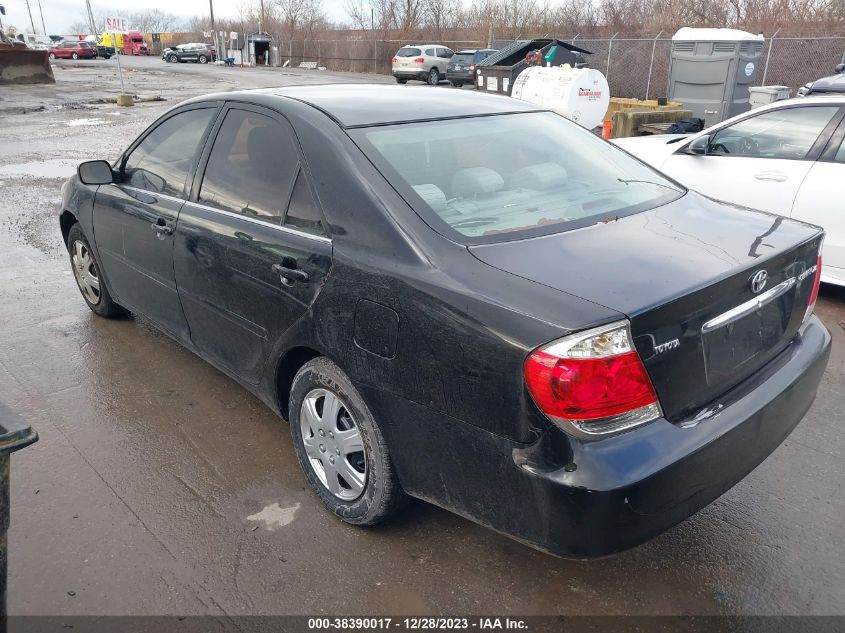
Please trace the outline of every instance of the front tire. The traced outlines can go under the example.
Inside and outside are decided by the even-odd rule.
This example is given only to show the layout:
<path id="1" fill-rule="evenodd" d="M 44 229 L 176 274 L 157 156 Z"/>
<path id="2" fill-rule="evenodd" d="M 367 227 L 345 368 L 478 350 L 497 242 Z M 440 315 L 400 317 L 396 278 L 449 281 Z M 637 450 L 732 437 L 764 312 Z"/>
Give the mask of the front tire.
<path id="1" fill-rule="evenodd" d="M 429 72 L 427 76 L 427 83 L 434 86 L 438 85 L 440 80 L 440 75 L 439 71 L 437 67 L 433 67 Z"/>
<path id="2" fill-rule="evenodd" d="M 291 388 L 288 418 L 297 458 L 312 488 L 327 508 L 343 520 L 351 524 L 368 526 L 384 521 L 398 512 L 406 505 L 408 498 L 400 486 L 382 433 L 365 402 L 344 373 L 329 359 L 322 357 L 308 362 L 296 375 Z"/>
<path id="3" fill-rule="evenodd" d="M 176 63 L 178 60 L 176 56 L 177 55 L 168 55 L 166 59 L 167 62 L 170 63 Z"/>
<path id="4" fill-rule="evenodd" d="M 72 52 L 71 58 L 74 60 L 78 60 L 78 54 L 74 52 L 73 54 Z"/>
<path id="5" fill-rule="evenodd" d="M 73 272 L 83 298 L 94 313 L 105 318 L 113 318 L 126 315 L 127 310 L 112 300 L 110 294 L 101 274 L 101 269 L 78 222 L 72 226 L 68 234 L 67 244 Z"/>

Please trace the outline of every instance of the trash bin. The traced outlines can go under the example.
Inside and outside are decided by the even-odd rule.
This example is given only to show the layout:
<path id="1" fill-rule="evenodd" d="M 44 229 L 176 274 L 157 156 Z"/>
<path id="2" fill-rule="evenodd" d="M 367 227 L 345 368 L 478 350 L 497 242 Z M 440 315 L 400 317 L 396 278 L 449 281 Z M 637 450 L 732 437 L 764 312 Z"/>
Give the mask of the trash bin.
<path id="1" fill-rule="evenodd" d="M 790 88 L 787 86 L 772 85 L 774 86 L 749 87 L 749 102 L 752 109 L 781 100 L 789 99 L 790 95 Z"/>
<path id="2" fill-rule="evenodd" d="M 37 441 L 38 435 L 33 429 L 8 407 L 0 403 L 0 617 L 2 621 L 0 626 L 5 631 L 7 568 L 7 533 L 10 519 L 9 500 L 10 454 L 27 446 Z"/>

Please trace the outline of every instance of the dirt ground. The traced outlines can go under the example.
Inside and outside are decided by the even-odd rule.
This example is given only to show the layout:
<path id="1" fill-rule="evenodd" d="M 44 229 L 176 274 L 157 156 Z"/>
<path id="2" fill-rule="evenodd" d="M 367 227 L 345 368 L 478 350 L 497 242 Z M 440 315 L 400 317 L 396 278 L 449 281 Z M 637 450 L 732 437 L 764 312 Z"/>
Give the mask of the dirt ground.
<path id="1" fill-rule="evenodd" d="M 9 611 L 13 614 L 460 614 L 845 614 L 845 496 L 842 489 L 845 449 L 845 291 L 825 287 L 816 310 L 834 336 L 833 355 L 813 409 L 786 442 L 744 481 L 691 519 L 649 543 L 622 555 L 592 562 L 564 561 L 535 551 L 421 501 L 395 522 L 368 530 L 348 526 L 327 513 L 309 490 L 295 459 L 286 425 L 245 390 L 137 318 L 109 321 L 93 316 L 79 295 L 61 241 L 57 218 L 61 184 L 80 160 L 114 157 L 159 114 L 183 98 L 215 90 L 326 81 L 387 81 L 391 78 L 279 69 L 231 69 L 125 58 L 126 81 L 134 94 L 167 99 L 126 108 L 91 102 L 119 91 L 114 61 L 62 63 L 54 87 L 16 87 L 0 94 L 0 399 L 23 415 L 40 432 L 40 442 L 12 457 L 12 517 L 9 535 Z"/>

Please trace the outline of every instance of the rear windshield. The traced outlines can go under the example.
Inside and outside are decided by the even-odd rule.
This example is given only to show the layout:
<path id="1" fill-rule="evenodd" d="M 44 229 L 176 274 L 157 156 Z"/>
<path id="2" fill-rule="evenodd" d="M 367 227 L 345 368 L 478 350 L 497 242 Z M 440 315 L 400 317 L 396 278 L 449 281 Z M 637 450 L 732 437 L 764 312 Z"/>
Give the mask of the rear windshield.
<path id="1" fill-rule="evenodd" d="M 471 63 L 474 61 L 474 55 L 472 54 L 456 53 L 451 59 L 452 64 Z"/>
<path id="2" fill-rule="evenodd" d="M 402 48 L 397 52 L 397 57 L 413 57 L 418 56 L 422 54 L 421 49 L 417 48 Z"/>
<path id="3" fill-rule="evenodd" d="M 685 194 L 683 188 L 581 127 L 551 112 L 536 112 L 370 127 L 350 131 L 357 143 L 409 203 L 440 233 L 467 242 L 488 242 L 519 238 L 584 226 L 662 205 Z"/>

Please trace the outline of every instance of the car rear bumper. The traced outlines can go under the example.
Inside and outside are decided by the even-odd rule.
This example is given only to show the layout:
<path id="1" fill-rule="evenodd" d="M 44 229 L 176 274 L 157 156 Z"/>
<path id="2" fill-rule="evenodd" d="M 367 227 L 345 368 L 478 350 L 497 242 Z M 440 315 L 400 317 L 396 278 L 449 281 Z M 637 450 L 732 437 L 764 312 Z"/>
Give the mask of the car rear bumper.
<path id="1" fill-rule="evenodd" d="M 392 72 L 393 76 L 402 79 L 418 79 L 427 77 L 427 72 L 423 69 L 394 69 Z"/>
<path id="2" fill-rule="evenodd" d="M 581 442 L 552 427 L 531 445 L 518 444 L 381 391 L 362 389 L 378 420 L 387 420 L 385 432 L 401 483 L 408 492 L 535 547 L 563 557 L 590 558 L 612 554 L 643 543 L 694 514 L 736 484 L 774 451 L 804 416 L 813 401 L 830 355 L 830 335 L 815 316 L 805 323 L 789 348 L 762 370 L 709 408 L 711 414 L 700 414 L 687 425 L 676 425 L 661 418 L 641 428 L 599 441 Z"/>
<path id="3" fill-rule="evenodd" d="M 446 77 L 447 81 L 458 81 L 464 83 L 473 83 L 475 75 L 473 71 L 457 71 L 447 70 Z"/>

